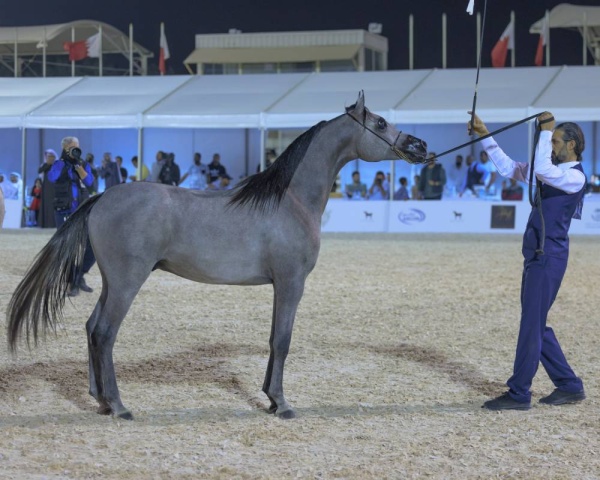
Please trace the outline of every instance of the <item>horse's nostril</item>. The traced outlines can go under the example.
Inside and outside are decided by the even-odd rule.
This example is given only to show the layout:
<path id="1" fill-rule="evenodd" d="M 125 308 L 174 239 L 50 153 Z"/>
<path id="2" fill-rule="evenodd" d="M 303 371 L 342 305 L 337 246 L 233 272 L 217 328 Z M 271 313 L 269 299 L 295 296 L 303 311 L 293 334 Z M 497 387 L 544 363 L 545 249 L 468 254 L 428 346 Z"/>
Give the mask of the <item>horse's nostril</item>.
<path id="1" fill-rule="evenodd" d="M 422 141 L 422 144 L 426 150 L 427 147 L 427 143 L 424 141 Z"/>

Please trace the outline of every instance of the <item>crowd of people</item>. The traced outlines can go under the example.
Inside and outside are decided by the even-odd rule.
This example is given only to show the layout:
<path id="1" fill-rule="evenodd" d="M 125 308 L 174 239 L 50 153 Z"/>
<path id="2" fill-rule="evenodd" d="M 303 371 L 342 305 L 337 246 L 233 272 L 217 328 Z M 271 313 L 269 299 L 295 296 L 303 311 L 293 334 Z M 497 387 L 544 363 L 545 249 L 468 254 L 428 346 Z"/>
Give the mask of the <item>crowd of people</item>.
<path id="1" fill-rule="evenodd" d="M 482 150 L 478 161 L 474 161 L 472 156 L 468 155 L 465 161 L 462 155 L 457 155 L 454 162 L 447 168 L 436 160 L 434 151 L 429 153 L 430 160 L 414 175 L 411 186 L 407 177 L 403 176 L 399 178 L 399 185 L 393 192 L 390 188 L 391 182 L 389 173 L 385 174 L 381 171 L 377 171 L 370 187 L 361 181 L 360 171 L 353 171 L 352 176 L 352 182 L 345 185 L 343 197 L 352 200 L 389 200 L 391 195 L 392 200 L 440 200 L 444 198 L 460 198 L 464 196 L 480 198 L 495 194 L 495 183 L 497 174 L 485 150 Z M 500 196 L 503 200 L 523 200 L 523 187 L 513 180 L 505 180 L 502 184 Z"/>

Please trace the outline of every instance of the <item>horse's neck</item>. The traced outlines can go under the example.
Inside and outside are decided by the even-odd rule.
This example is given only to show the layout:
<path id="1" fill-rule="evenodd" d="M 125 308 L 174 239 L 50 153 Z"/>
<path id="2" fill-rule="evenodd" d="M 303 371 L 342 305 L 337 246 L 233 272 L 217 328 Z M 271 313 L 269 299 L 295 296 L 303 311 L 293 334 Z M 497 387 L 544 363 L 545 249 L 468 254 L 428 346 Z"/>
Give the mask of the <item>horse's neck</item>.
<path id="1" fill-rule="evenodd" d="M 345 115 L 328 123 L 315 136 L 298 167 L 290 184 L 289 193 L 307 209 L 320 217 L 324 210 L 330 194 L 332 186 L 337 175 L 343 166 L 356 157 L 355 144 L 353 137 L 356 128 L 346 120 Z"/>

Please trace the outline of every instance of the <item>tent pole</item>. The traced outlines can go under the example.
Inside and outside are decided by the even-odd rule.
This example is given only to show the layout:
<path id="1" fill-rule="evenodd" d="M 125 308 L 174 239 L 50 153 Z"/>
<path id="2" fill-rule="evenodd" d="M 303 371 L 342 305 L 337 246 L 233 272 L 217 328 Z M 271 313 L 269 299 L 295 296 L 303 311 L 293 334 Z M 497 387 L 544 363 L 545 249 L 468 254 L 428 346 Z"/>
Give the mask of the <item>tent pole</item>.
<path id="1" fill-rule="evenodd" d="M 447 17 L 445 13 L 443 13 L 442 16 L 442 68 L 445 69 L 447 68 Z"/>
<path id="2" fill-rule="evenodd" d="M 129 25 L 129 75 L 133 77 L 133 25 L 131 22 Z"/>
<path id="3" fill-rule="evenodd" d="M 513 44 L 513 48 L 511 50 L 511 67 L 514 68 L 516 64 L 516 37 L 515 33 L 516 29 L 515 12 L 511 10 L 511 15 L 510 15 L 512 27 L 512 36 L 511 40 Z"/>
<path id="4" fill-rule="evenodd" d="M 137 181 L 142 181 L 142 167 L 144 163 L 143 156 L 143 127 L 138 127 L 138 147 L 137 151 L 138 157 L 138 165 L 136 169 L 136 175 Z"/>
<path id="5" fill-rule="evenodd" d="M 14 67 L 13 65 L 14 72 L 14 76 L 16 77 L 20 76 L 18 74 L 18 28 L 15 27 L 15 31 L 14 52 Z"/>
<path id="6" fill-rule="evenodd" d="M 43 71 L 43 76 L 45 79 L 47 72 L 46 67 L 47 67 L 46 63 L 47 59 L 46 58 L 47 38 L 46 27 L 44 27 L 44 32 L 43 51 L 42 50 L 43 58 L 43 67 L 42 65 Z"/>
<path id="7" fill-rule="evenodd" d="M 99 28 L 99 40 L 100 44 L 99 55 L 99 76 L 102 77 L 103 75 L 103 55 L 102 50 L 103 50 L 102 46 L 103 42 L 103 37 L 102 26 L 100 23 Z"/>
<path id="8" fill-rule="evenodd" d="M 583 19 L 582 24 L 583 28 L 582 32 L 583 38 L 583 65 L 587 67 L 587 18 L 585 10 L 583 13 Z"/>
<path id="9" fill-rule="evenodd" d="M 26 163 L 27 153 L 26 149 L 27 143 L 27 132 L 26 128 L 22 128 L 22 145 L 21 152 L 22 150 L 21 167 L 21 173 L 23 189 L 21 201 L 21 211 L 22 213 L 26 204 L 27 181 L 26 174 Z M 22 228 L 25 218 L 21 212 L 21 225 Z"/>

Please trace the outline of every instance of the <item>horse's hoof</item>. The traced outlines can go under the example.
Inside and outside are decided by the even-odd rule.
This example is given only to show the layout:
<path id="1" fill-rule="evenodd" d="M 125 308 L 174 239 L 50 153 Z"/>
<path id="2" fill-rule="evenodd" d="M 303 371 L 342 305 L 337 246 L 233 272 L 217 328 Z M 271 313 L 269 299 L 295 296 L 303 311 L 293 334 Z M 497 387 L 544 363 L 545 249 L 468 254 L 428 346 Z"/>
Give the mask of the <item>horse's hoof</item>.
<path id="1" fill-rule="evenodd" d="M 131 412 L 126 410 L 127 411 L 122 412 L 117 415 L 118 417 L 124 420 L 134 420 L 134 418 Z"/>
<path id="2" fill-rule="evenodd" d="M 289 409 L 279 413 L 281 412 L 276 412 L 277 417 L 284 420 L 292 419 L 296 417 L 295 411 L 293 409 Z"/>
<path id="3" fill-rule="evenodd" d="M 97 412 L 98 414 L 103 415 L 111 415 L 112 413 L 112 409 L 110 408 L 111 407 L 106 405 L 102 405 L 98 407 Z"/>

